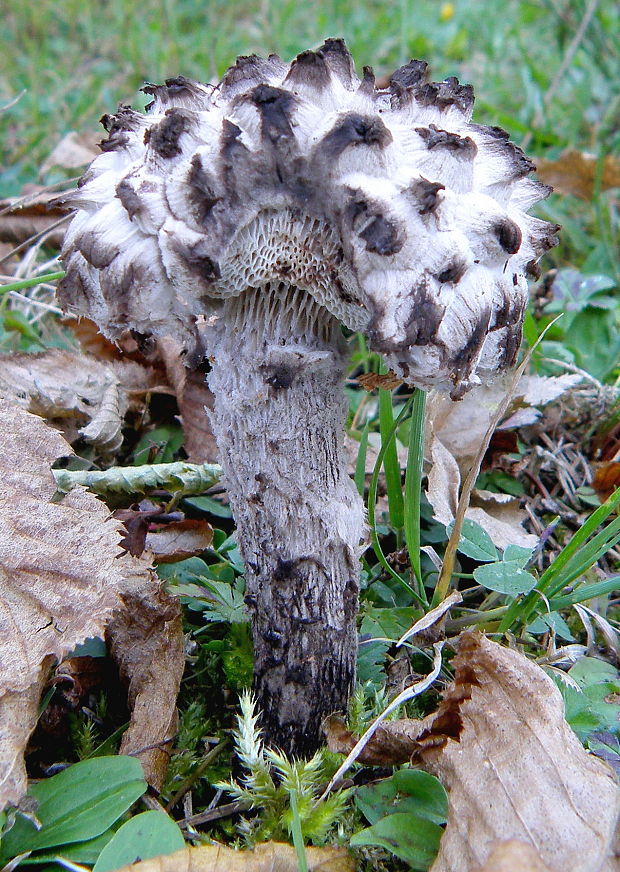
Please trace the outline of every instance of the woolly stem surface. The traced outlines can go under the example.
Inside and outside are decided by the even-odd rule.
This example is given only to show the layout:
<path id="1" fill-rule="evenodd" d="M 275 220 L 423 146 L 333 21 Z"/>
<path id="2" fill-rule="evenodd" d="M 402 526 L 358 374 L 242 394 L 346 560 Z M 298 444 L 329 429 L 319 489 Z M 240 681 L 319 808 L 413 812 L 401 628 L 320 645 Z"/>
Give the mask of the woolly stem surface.
<path id="1" fill-rule="evenodd" d="M 343 444 L 346 404 L 342 388 L 347 358 L 346 347 L 337 321 L 308 294 L 283 282 L 270 282 L 227 301 L 207 340 L 213 362 L 208 381 L 216 399 L 211 417 L 237 528 L 238 545 L 246 566 L 246 602 L 252 617 L 255 664 L 254 685 L 267 744 L 277 746 L 291 756 L 309 756 L 320 745 L 320 722 L 334 711 L 345 711 L 355 676 L 359 553 L 364 527 L 363 504 L 347 472 Z"/>

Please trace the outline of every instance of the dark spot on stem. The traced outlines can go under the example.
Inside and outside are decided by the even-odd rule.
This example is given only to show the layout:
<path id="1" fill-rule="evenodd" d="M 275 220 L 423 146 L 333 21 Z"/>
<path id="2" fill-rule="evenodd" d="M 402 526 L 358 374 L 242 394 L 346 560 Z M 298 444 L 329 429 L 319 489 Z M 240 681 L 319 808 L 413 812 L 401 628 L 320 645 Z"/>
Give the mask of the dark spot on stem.
<path id="1" fill-rule="evenodd" d="M 260 368 L 265 370 L 264 382 L 272 387 L 277 391 L 288 389 L 292 384 L 297 373 L 296 370 L 284 364 L 278 364 L 280 365 L 264 366 Z"/>

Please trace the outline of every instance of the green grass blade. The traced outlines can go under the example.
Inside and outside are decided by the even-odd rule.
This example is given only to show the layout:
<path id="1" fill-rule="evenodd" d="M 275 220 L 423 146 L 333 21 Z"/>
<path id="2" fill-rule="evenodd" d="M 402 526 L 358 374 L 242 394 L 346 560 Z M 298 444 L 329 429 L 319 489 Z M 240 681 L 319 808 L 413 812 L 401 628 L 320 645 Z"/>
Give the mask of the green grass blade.
<path id="1" fill-rule="evenodd" d="M 369 422 L 367 422 L 362 432 L 358 452 L 354 476 L 354 481 L 359 494 L 363 497 L 365 486 L 365 479 L 366 461 L 368 445 L 369 429 Z"/>
<path id="2" fill-rule="evenodd" d="M 411 399 L 402 409 L 393 425 L 391 433 L 382 444 L 374 466 L 369 487 L 368 504 L 368 520 L 370 529 L 372 546 L 379 562 L 387 573 L 404 587 L 419 604 L 426 605 L 419 595 L 404 578 L 394 571 L 387 561 L 380 544 L 376 526 L 376 520 L 375 516 L 377 487 L 380 470 L 382 466 L 386 448 L 394 437 L 397 428 L 410 410 L 411 404 Z"/>
<path id="3" fill-rule="evenodd" d="M 584 585 L 579 587 L 571 593 L 563 596 L 554 597 L 549 600 L 549 604 L 552 611 L 556 611 L 563 608 L 589 600 L 599 596 L 603 596 L 612 592 L 620 589 L 620 576 L 615 576 L 604 581 Z"/>
<path id="4" fill-rule="evenodd" d="M 383 462 L 386 482 L 390 524 L 395 531 L 401 530 L 404 525 L 404 504 L 401 480 L 401 471 L 397 453 L 396 441 L 393 435 L 394 429 L 394 422 L 391 391 L 379 389 L 379 426 L 382 444 L 386 445 Z"/>
<path id="5" fill-rule="evenodd" d="M 49 283 L 63 278 L 65 274 L 64 270 L 59 272 L 42 275 L 29 279 L 12 282 L 0 285 L 0 295 L 12 291 L 19 291 L 45 283 Z"/>
<path id="6" fill-rule="evenodd" d="M 302 829 L 297 800 L 297 791 L 293 789 L 289 793 L 292 816 L 291 833 L 295 849 L 297 856 L 299 872 L 308 872 L 308 868 Z"/>
<path id="7" fill-rule="evenodd" d="M 546 593 L 564 568 L 579 550 L 594 533 L 597 528 L 606 521 L 609 516 L 620 504 L 620 488 L 618 488 L 605 503 L 598 507 L 574 535 L 571 540 L 563 549 L 541 577 L 539 589 Z"/>
<path id="8" fill-rule="evenodd" d="M 420 534 L 420 516 L 421 488 L 424 446 L 426 393 L 420 389 L 416 389 L 413 395 L 413 402 L 410 422 L 409 441 L 404 493 L 404 522 L 405 540 L 413 573 L 417 580 L 419 593 L 424 597 L 424 590 L 421 569 Z"/>

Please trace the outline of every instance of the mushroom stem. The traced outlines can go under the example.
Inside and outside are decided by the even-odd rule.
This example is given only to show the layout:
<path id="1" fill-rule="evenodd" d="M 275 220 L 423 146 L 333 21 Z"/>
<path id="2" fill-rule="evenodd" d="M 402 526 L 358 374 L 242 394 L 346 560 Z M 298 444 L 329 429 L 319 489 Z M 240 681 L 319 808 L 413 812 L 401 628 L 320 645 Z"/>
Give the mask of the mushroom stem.
<path id="1" fill-rule="evenodd" d="M 214 359 L 208 381 L 216 399 L 211 417 L 236 524 L 239 548 L 246 567 L 246 601 L 252 617 L 255 662 L 254 687 L 268 742 L 295 756 L 307 756 L 318 748 L 321 722 L 327 714 L 345 710 L 355 677 L 357 641 L 356 628 L 360 543 L 364 530 L 363 504 L 347 472 L 343 444 L 346 404 L 342 389 L 347 358 L 346 347 L 338 322 L 306 292 L 282 282 L 270 282 L 224 302 L 222 315 L 208 328 L 207 345 Z"/>

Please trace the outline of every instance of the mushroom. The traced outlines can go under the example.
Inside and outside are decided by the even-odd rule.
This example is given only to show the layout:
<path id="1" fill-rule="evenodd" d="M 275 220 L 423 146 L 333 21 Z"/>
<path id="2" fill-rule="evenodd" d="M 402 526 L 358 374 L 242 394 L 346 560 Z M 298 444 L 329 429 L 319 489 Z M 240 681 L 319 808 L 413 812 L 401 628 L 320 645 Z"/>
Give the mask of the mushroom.
<path id="1" fill-rule="evenodd" d="M 471 124 L 473 89 L 454 78 L 428 83 L 425 62 L 412 61 L 395 72 L 386 88 L 377 88 L 369 66 L 359 80 L 343 40 L 329 38 L 318 51 L 303 51 L 289 65 L 278 58 L 240 57 L 216 87 L 179 77 L 142 89 L 154 97 L 144 115 L 125 106 L 102 120 L 109 136 L 76 190 L 63 200 L 77 209 L 63 244 L 66 273 L 58 292 L 64 308 L 90 316 L 111 339 L 129 327 L 141 335 L 173 336 L 184 344 L 190 365 L 208 356 L 215 406 L 211 415 L 246 570 L 246 604 L 251 614 L 255 655 L 255 688 L 267 739 L 289 753 L 309 755 L 319 743 L 320 725 L 326 714 L 345 709 L 355 677 L 359 557 L 365 530 L 363 505 L 348 475 L 342 444 L 346 405 L 342 390 L 348 351 L 341 327 L 362 332 L 400 378 L 421 388 L 443 387 L 457 397 L 473 384 L 514 363 L 527 296 L 526 273 L 537 275 L 537 260 L 554 242 L 555 227 L 525 213 L 550 190 L 527 177 L 534 166 L 500 128 Z"/>

